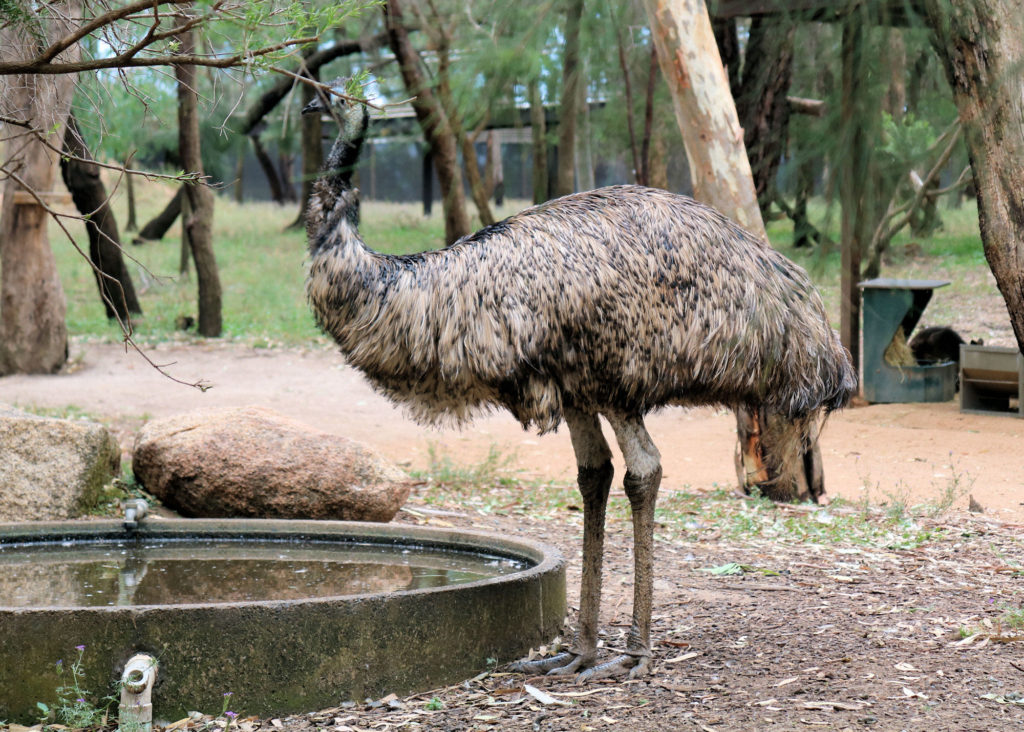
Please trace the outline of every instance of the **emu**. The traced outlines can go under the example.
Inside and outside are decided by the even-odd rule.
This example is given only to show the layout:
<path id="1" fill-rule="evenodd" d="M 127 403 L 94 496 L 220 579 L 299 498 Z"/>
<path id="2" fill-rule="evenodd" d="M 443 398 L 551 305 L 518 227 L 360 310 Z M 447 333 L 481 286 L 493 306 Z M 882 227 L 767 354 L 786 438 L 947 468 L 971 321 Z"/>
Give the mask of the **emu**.
<path id="1" fill-rule="evenodd" d="M 529 673 L 578 674 L 579 681 L 619 675 L 639 676 L 649 670 L 653 572 L 653 515 L 661 478 L 660 454 L 644 426 L 645 414 L 668 405 L 714 405 L 760 407 L 789 420 L 786 438 L 792 449 L 777 457 L 776 470 L 785 471 L 799 449 L 810 445 L 818 416 L 845 405 L 857 386 L 854 370 L 805 271 L 709 207 L 681 195 L 629 184 L 574 194 L 527 209 L 440 250 L 400 256 L 386 256 L 370 250 L 358 234 L 352 214 L 357 192 L 325 174 L 310 222 L 307 298 L 320 327 L 334 338 L 349 363 L 362 371 L 381 393 L 407 408 L 421 424 L 463 423 L 482 411 L 505 408 L 524 426 L 547 434 L 566 422 L 575 454 L 584 509 L 583 567 L 577 633 L 569 650 L 546 659 L 516 662 L 512 668 Z M 632 624 L 624 651 L 601 663 L 597 651 L 605 512 L 614 469 L 599 417 L 608 421 L 625 459 L 624 489 L 632 509 L 635 568 Z M 328 158 L 327 168 L 351 161 L 346 135 L 359 128 L 359 109 L 339 98 L 331 104 L 341 114 L 341 132 Z M 323 102 L 313 101 L 304 112 L 323 112 Z"/>

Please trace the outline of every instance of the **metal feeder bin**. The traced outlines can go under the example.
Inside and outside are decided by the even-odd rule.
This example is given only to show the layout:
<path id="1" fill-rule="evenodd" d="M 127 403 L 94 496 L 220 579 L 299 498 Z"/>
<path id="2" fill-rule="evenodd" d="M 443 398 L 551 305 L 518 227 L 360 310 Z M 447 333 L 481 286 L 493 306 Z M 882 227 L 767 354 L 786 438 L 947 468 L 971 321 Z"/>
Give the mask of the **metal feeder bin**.
<path id="1" fill-rule="evenodd" d="M 905 337 L 908 341 L 935 289 L 950 284 L 948 281 L 883 279 L 860 281 L 859 286 L 862 290 L 863 334 L 863 354 L 861 379 L 864 399 L 874 403 L 941 402 L 952 400 L 955 394 L 958 365 L 953 361 L 924 365 L 896 366 L 885 361 L 885 353 L 901 325 Z"/>

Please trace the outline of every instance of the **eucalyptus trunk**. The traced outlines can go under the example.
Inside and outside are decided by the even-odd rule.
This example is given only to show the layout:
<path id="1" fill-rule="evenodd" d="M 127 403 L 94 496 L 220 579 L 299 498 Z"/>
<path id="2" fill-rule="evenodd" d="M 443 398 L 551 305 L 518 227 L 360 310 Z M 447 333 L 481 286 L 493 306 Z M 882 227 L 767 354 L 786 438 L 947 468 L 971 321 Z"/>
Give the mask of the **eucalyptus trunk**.
<path id="1" fill-rule="evenodd" d="M 51 373 L 61 368 L 67 361 L 66 302 L 48 237 L 47 224 L 51 215 L 46 207 L 52 203 L 64 130 L 74 89 L 73 75 L 36 75 L 19 74 L 0 77 L 0 112 L 5 119 L 23 121 L 26 126 L 3 124 L 0 131 L 7 142 L 4 167 L 17 172 L 3 183 L 3 202 L 0 217 L 0 375 L 12 373 Z M 44 37 L 38 38 L 8 22 L 0 31 L 0 59 L 11 61 L 32 57 L 55 40 L 70 32 L 71 19 L 80 17 L 81 8 L 78 2 L 54 3 L 56 12 L 40 24 Z M 74 44 L 55 59 L 64 62 L 76 60 L 81 50 Z"/>
<path id="2" fill-rule="evenodd" d="M 583 8 L 583 0 L 568 0 L 566 15 L 562 97 L 559 115 L 559 136 L 556 187 L 555 192 L 556 196 L 567 195 L 575 191 L 575 171 L 577 118 L 580 100 L 580 86 L 582 75 L 580 67 L 580 27 Z"/>
<path id="3" fill-rule="evenodd" d="M 442 191 L 445 220 L 445 240 L 450 243 L 470 233 L 470 222 L 466 207 L 466 200 L 458 158 L 458 141 L 450 120 L 429 81 L 422 70 L 422 63 L 418 53 L 412 45 L 407 30 L 400 0 L 388 0 L 384 8 L 391 47 L 399 66 L 415 114 L 431 150 L 433 162 Z"/>
<path id="4" fill-rule="evenodd" d="M 1007 307 L 1019 348 L 1024 349 L 1024 17 L 1019 2 L 1014 0 L 927 0 L 926 6 L 929 22 L 935 35 L 935 45 L 943 62 L 963 127 L 977 194 L 980 229 L 985 255 Z"/>
<path id="5" fill-rule="evenodd" d="M 184 194 L 188 204 L 188 214 L 183 220 L 196 269 L 198 292 L 198 333 L 207 337 L 219 337 L 222 331 L 221 286 L 213 246 L 212 228 L 214 207 L 213 193 L 203 181 L 184 185 Z M 175 71 L 178 87 L 179 150 L 182 166 L 186 172 L 204 175 L 200 144 L 196 66 L 177 65 Z M 178 36 L 183 54 L 191 53 L 194 48 L 193 33 L 187 32 Z"/>

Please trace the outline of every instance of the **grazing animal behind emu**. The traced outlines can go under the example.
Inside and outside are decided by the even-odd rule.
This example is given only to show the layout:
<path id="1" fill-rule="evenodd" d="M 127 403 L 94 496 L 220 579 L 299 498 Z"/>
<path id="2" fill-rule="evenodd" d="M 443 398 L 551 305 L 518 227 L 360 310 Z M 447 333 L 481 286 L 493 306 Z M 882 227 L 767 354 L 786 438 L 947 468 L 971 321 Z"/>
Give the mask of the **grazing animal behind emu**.
<path id="1" fill-rule="evenodd" d="M 479 411 L 504 407 L 522 423 L 548 433 L 566 421 L 574 450 L 584 508 L 583 567 L 578 631 L 570 651 L 540 661 L 520 661 L 513 667 L 526 672 L 569 673 L 579 671 L 581 680 L 627 673 L 636 677 L 649 669 L 654 509 L 661 477 L 660 455 L 644 427 L 645 414 L 664 405 L 760 406 L 791 421 L 787 461 L 810 443 L 818 415 L 845 405 L 856 387 L 856 375 L 804 270 L 712 209 L 689 198 L 660 190 L 626 185 L 575 194 L 532 207 L 439 250 L 391 257 L 368 249 L 350 217 L 357 193 L 350 189 L 323 191 L 322 219 L 311 222 L 307 296 L 320 326 L 335 339 L 349 363 L 362 371 L 377 388 L 423 423 L 463 422 Z M 625 459 L 624 489 L 632 507 L 635 566 L 633 621 L 623 654 L 598 665 L 597 642 L 605 511 L 614 468 L 598 415 L 609 421 Z M 351 117 L 359 112 L 343 101 L 334 104 Z"/>

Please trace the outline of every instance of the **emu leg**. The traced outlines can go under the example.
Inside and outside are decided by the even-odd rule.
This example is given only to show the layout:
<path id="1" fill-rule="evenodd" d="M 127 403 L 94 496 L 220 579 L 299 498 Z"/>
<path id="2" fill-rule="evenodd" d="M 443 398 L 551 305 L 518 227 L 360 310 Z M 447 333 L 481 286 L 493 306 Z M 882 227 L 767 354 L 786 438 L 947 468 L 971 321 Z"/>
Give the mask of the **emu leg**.
<path id="1" fill-rule="evenodd" d="M 579 680 L 584 681 L 626 674 L 632 679 L 646 674 L 650 665 L 650 634 L 653 588 L 653 539 L 654 511 L 662 474 L 660 455 L 644 426 L 642 418 L 638 416 L 624 418 L 608 416 L 626 461 L 627 472 L 624 481 L 624 488 L 631 505 L 634 534 L 634 562 L 635 566 L 633 618 L 624 653 L 605 663 L 588 668 L 579 675 Z"/>
<path id="2" fill-rule="evenodd" d="M 580 609 L 577 633 L 570 650 L 545 659 L 515 662 L 511 666 L 512 670 L 525 673 L 569 674 L 592 665 L 596 659 L 601 590 L 605 515 L 608 496 L 613 474 L 610 449 L 602 434 L 597 416 L 567 411 L 565 416 L 570 432 L 578 466 L 578 486 L 583 500 L 584 514 L 584 530 Z"/>

